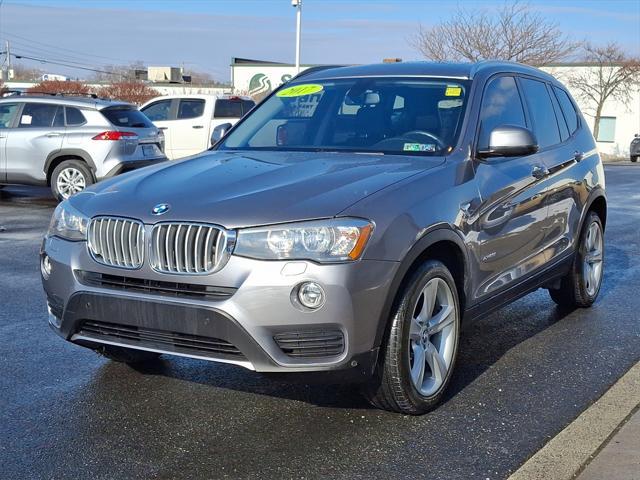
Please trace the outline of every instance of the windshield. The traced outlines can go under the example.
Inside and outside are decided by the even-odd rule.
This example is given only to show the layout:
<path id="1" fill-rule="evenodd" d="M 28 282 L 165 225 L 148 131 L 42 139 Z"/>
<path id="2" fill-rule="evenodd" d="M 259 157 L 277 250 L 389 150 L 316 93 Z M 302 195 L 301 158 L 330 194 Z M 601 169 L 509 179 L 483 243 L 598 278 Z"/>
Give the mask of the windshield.
<path id="1" fill-rule="evenodd" d="M 466 104 L 468 81 L 433 79 L 354 78 L 329 80 L 310 83 L 299 82 L 288 84 L 257 107 L 225 140 L 218 148 L 222 150 L 258 150 L 347 151 L 398 154 L 441 155 L 448 153 L 456 144 Z"/>

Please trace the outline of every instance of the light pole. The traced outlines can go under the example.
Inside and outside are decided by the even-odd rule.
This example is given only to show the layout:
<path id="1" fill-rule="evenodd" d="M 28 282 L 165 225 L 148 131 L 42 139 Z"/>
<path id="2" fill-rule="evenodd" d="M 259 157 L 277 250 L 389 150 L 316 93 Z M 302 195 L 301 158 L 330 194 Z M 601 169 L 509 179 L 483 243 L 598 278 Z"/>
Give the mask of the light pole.
<path id="1" fill-rule="evenodd" d="M 301 37 L 301 16 L 302 0 L 291 0 L 291 3 L 294 8 L 296 8 L 296 62 L 296 73 L 300 73 L 300 59 Z"/>

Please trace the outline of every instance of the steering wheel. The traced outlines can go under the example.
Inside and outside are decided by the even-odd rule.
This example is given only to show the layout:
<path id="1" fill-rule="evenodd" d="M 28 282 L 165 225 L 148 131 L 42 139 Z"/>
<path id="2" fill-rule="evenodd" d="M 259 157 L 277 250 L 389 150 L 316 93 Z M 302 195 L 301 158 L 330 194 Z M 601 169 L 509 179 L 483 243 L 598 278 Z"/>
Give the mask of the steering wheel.
<path id="1" fill-rule="evenodd" d="M 429 143 L 436 143 L 439 150 L 443 150 L 447 148 L 447 146 L 444 141 L 437 136 L 429 132 L 421 130 L 414 130 L 402 134 L 398 136 L 382 140 L 373 146 L 376 147 L 382 147 L 388 144 L 392 144 L 395 142 L 400 142 L 408 140 L 416 141 L 416 139 L 410 137 L 420 136 L 429 138 Z"/>

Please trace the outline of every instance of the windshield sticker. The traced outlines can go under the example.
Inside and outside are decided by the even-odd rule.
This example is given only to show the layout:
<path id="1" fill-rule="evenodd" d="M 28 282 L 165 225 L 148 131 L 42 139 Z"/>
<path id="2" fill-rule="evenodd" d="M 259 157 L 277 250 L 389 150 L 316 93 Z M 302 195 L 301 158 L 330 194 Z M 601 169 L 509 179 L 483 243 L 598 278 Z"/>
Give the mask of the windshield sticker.
<path id="1" fill-rule="evenodd" d="M 309 95 L 317 93 L 323 91 L 323 86 L 318 84 L 306 84 L 302 85 L 297 85 L 283 89 L 275 94 L 279 97 L 283 97 L 287 98 L 292 97 L 297 97 Z"/>
<path id="2" fill-rule="evenodd" d="M 462 87 L 458 86 L 447 86 L 446 90 L 445 91 L 445 96 L 450 97 L 457 97 L 461 96 L 462 92 Z"/>
<path id="3" fill-rule="evenodd" d="M 402 151 L 425 152 L 436 152 L 436 145 L 434 144 L 407 143 L 406 143 L 405 143 Z"/>

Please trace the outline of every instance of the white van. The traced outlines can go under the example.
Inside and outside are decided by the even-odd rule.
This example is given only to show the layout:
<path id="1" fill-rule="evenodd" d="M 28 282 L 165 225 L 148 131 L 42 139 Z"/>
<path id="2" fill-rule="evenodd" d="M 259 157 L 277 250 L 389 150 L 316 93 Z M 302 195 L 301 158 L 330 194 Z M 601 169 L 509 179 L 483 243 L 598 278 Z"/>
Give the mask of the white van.
<path id="1" fill-rule="evenodd" d="M 170 159 L 177 159 L 202 152 L 211 146 L 211 136 L 216 126 L 227 123 L 234 124 L 248 112 L 256 104 L 250 97 L 227 95 L 168 95 L 153 99 L 143 105 L 140 109 L 159 129 L 163 130 L 165 137 L 165 154 Z"/>

